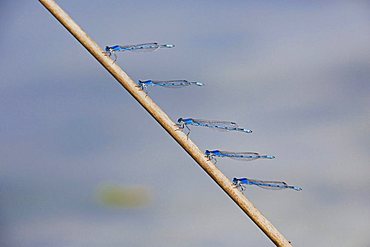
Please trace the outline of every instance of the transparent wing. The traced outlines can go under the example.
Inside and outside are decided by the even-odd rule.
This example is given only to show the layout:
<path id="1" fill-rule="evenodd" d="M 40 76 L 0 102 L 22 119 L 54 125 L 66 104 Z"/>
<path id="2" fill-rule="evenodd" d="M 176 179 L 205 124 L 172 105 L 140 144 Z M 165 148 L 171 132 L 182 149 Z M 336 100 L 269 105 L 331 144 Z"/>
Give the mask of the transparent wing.
<path id="1" fill-rule="evenodd" d="M 250 161 L 255 160 L 259 158 L 261 158 L 260 157 L 259 153 L 253 152 L 236 152 L 220 151 L 221 154 L 225 157 L 226 157 L 237 160 L 246 161 Z"/>
<path id="2" fill-rule="evenodd" d="M 187 80 L 170 80 L 168 81 L 152 81 L 154 85 L 160 86 L 168 88 L 179 88 L 188 86 L 192 84 L 192 82 L 188 82 Z"/>
<path id="3" fill-rule="evenodd" d="M 249 184 L 258 186 L 264 189 L 275 190 L 280 190 L 288 188 L 290 188 L 293 186 L 288 186 L 285 182 L 277 181 L 264 181 L 260 180 L 248 179 L 249 183 Z"/>
<path id="4" fill-rule="evenodd" d="M 206 120 L 200 119 L 193 119 L 193 123 L 194 122 L 199 125 L 202 126 L 219 129 L 220 130 L 234 130 L 240 127 L 235 122 L 225 121 Z"/>
<path id="5" fill-rule="evenodd" d="M 131 45 L 123 46 L 119 47 L 124 51 L 141 52 L 149 52 L 154 51 L 160 48 L 160 44 L 159 46 L 158 43 L 145 43 L 141 44 Z"/>

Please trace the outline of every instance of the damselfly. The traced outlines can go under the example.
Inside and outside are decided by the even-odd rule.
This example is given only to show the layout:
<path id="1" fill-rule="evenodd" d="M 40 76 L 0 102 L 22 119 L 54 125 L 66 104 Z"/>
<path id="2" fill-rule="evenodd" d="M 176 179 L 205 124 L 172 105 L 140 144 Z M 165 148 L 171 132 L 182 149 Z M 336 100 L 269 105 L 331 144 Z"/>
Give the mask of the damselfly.
<path id="1" fill-rule="evenodd" d="M 301 187 L 289 185 L 285 182 L 279 181 L 268 181 L 258 180 L 246 178 L 233 178 L 233 183 L 236 187 L 242 191 L 246 190 L 246 185 L 253 185 L 258 186 L 265 189 L 275 190 L 288 189 L 292 189 L 297 191 L 301 191 L 302 189 Z"/>
<path id="2" fill-rule="evenodd" d="M 158 86 L 168 88 L 179 88 L 188 86 L 193 85 L 199 86 L 203 86 L 204 84 L 200 82 L 183 80 L 173 80 L 163 81 L 147 80 L 141 81 L 143 80 L 139 80 L 138 85 L 139 83 L 140 88 L 146 92 L 148 86 Z"/>
<path id="3" fill-rule="evenodd" d="M 252 133 L 252 130 L 244 128 L 239 127 L 237 123 L 228 121 L 221 121 L 207 120 L 188 118 L 179 118 L 177 121 L 177 126 L 181 129 L 187 128 L 188 132 L 189 131 L 187 135 L 189 135 L 191 130 L 188 126 L 190 125 L 194 126 L 198 126 L 212 128 L 225 131 L 237 131 L 247 133 Z"/>
<path id="4" fill-rule="evenodd" d="M 268 155 L 260 155 L 259 153 L 255 152 L 234 152 L 215 150 L 211 151 L 207 150 L 205 152 L 206 157 L 210 159 L 212 161 L 216 163 L 217 163 L 216 157 L 221 157 L 221 158 L 225 157 L 238 160 L 245 161 L 250 161 L 258 159 L 274 159 L 275 157 L 276 156 Z"/>
<path id="5" fill-rule="evenodd" d="M 114 61 L 116 61 L 117 57 L 116 52 L 122 52 L 126 51 L 137 52 L 144 52 L 153 51 L 157 50 L 161 48 L 172 48 L 176 46 L 172 44 L 165 44 L 161 45 L 157 43 L 153 42 L 154 43 L 147 43 L 131 45 L 119 46 L 121 45 L 107 46 L 105 48 L 105 52 L 109 57 L 113 54 L 115 58 Z"/>

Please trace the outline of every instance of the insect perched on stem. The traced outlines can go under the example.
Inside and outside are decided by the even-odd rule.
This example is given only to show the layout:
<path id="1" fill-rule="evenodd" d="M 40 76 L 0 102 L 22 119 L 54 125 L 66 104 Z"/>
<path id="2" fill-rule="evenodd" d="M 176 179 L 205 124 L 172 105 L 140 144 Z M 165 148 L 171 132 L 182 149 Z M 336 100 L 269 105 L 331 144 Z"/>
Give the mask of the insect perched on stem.
<path id="1" fill-rule="evenodd" d="M 207 120 L 188 118 L 179 118 L 177 121 L 177 126 L 181 129 L 182 129 L 186 128 L 188 131 L 187 136 L 189 135 L 191 131 L 188 125 L 205 127 L 216 129 L 222 131 L 237 131 L 247 133 L 252 133 L 252 130 L 239 127 L 237 123 L 228 121 L 223 121 Z"/>
<path id="2" fill-rule="evenodd" d="M 231 152 L 227 151 L 215 150 L 211 151 L 207 150 L 205 152 L 206 157 L 210 160 L 215 163 L 217 163 L 216 157 L 220 157 L 223 158 L 225 157 L 237 160 L 244 161 L 250 161 L 258 159 L 274 159 L 275 157 L 276 156 L 268 155 L 260 155 L 259 153 L 255 152 Z"/>
<path id="3" fill-rule="evenodd" d="M 292 189 L 297 191 L 301 191 L 302 189 L 301 187 L 289 185 L 285 182 L 279 181 L 268 181 L 258 180 L 246 178 L 233 178 L 233 183 L 235 187 L 242 191 L 246 190 L 246 185 L 253 185 L 266 189 L 275 190 L 288 189 Z"/>
<path id="4" fill-rule="evenodd" d="M 118 59 L 117 58 L 116 52 L 122 52 L 126 51 L 137 52 L 148 52 L 157 50 L 161 48 L 172 48 L 176 46 L 172 44 L 165 44 L 161 45 L 155 42 L 151 43 L 147 43 L 131 45 L 119 46 L 121 45 L 107 46 L 105 48 L 105 54 L 110 57 L 111 57 L 112 54 L 115 57 L 114 62 Z"/>
<path id="5" fill-rule="evenodd" d="M 139 86 L 143 91 L 147 92 L 147 87 L 150 86 L 158 86 L 168 88 L 180 88 L 189 86 L 194 85 L 199 86 L 203 86 L 204 84 L 200 82 L 183 80 L 169 80 L 165 81 L 145 80 L 139 80 L 138 82 Z"/>

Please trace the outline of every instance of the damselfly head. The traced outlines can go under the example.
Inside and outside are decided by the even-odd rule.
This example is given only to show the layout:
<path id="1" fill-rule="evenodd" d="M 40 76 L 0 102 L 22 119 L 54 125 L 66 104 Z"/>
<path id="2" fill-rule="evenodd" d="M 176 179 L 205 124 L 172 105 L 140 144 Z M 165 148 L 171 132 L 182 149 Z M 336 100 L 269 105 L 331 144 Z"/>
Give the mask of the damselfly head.
<path id="1" fill-rule="evenodd" d="M 239 181 L 237 178 L 233 178 L 233 183 L 234 185 L 238 185 Z"/>
<path id="2" fill-rule="evenodd" d="M 177 121 L 176 125 L 181 129 L 184 129 L 185 125 L 184 119 L 183 118 L 179 118 Z"/>
<path id="3" fill-rule="evenodd" d="M 206 156 L 210 156 L 211 155 L 211 151 L 207 150 L 206 149 L 205 154 Z"/>
<path id="4" fill-rule="evenodd" d="M 109 56 L 111 56 L 111 54 L 113 50 L 111 47 L 107 46 L 106 45 L 105 50 L 106 54 Z"/>

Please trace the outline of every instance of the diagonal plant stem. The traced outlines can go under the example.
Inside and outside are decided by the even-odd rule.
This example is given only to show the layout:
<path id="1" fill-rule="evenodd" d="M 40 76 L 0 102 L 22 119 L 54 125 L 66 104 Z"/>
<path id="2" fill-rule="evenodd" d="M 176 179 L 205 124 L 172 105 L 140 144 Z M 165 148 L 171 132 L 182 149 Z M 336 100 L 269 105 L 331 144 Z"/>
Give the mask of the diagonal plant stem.
<path id="1" fill-rule="evenodd" d="M 60 8 L 54 0 L 39 0 L 44 7 L 82 44 L 100 63 L 152 116 L 204 170 L 230 197 L 270 239 L 276 246 L 291 246 L 290 242 L 272 225 L 250 201 L 238 190 L 234 187 L 232 183 L 211 161 L 206 158 L 201 150 L 181 131 L 177 131 L 178 127 L 158 105 L 143 91 L 138 88 L 136 83 L 116 64 L 112 60 L 111 58 L 106 56 L 101 48 L 80 28 L 64 10 Z"/>

